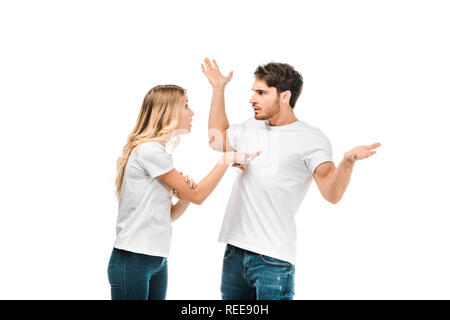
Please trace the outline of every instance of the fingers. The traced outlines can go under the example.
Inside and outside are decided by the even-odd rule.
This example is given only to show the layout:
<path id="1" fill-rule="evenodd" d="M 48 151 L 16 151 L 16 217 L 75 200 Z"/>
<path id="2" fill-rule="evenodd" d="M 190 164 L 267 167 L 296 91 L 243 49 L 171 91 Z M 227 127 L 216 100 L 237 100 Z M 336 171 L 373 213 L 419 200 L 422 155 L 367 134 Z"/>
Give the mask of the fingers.
<path id="1" fill-rule="evenodd" d="M 240 170 L 245 170 L 248 163 L 250 161 L 254 158 L 262 153 L 262 151 L 257 152 L 249 154 L 247 153 L 234 152 L 230 152 L 230 155 L 226 154 L 232 161 L 231 163 L 233 167 L 236 167 L 242 169 Z"/>
<path id="2" fill-rule="evenodd" d="M 203 74 L 206 74 L 206 72 L 205 68 L 203 64 L 201 64 L 201 67 Z"/>
<path id="3" fill-rule="evenodd" d="M 377 148 L 382 145 L 380 144 L 382 143 L 375 143 L 366 147 L 370 148 L 368 149 L 372 149 Z"/>
<path id="4" fill-rule="evenodd" d="M 365 159 L 375 154 L 377 152 L 375 151 L 369 151 L 371 152 L 367 152 L 359 154 L 355 154 L 353 157 L 354 160 L 360 160 Z"/>
<path id="5" fill-rule="evenodd" d="M 245 171 L 245 167 L 244 167 L 240 164 L 233 164 L 232 167 L 235 167 L 241 169 L 243 171 Z"/>
<path id="6" fill-rule="evenodd" d="M 215 69 L 220 70 L 217 63 L 213 58 L 212 60 L 213 64 Z"/>
<path id="7" fill-rule="evenodd" d="M 197 185 L 193 179 L 188 177 L 190 176 L 189 175 L 185 175 L 187 176 L 184 176 L 185 184 L 186 182 L 189 186 L 189 188 L 194 189 L 198 186 Z M 178 172 L 181 174 L 182 176 L 182 172 Z"/>
<path id="8" fill-rule="evenodd" d="M 380 145 L 381 147 L 381 143 L 377 142 L 378 143 L 374 143 L 374 144 L 370 146 L 370 149 L 374 149 L 379 147 Z"/>
<path id="9" fill-rule="evenodd" d="M 231 80 L 233 75 L 233 71 L 231 71 L 228 76 L 227 79 L 229 82 Z"/>
<path id="10" fill-rule="evenodd" d="M 371 156 L 377 152 L 375 151 L 370 151 L 361 155 L 361 158 L 367 158 Z"/>
<path id="11" fill-rule="evenodd" d="M 208 58 L 205 58 L 204 60 L 206 68 L 207 66 L 207 71 L 215 70 L 214 69 L 214 68 L 211 62 Z"/>
<path id="12" fill-rule="evenodd" d="M 248 160 L 250 160 L 256 157 L 257 156 L 259 156 L 262 152 L 263 151 L 259 151 L 254 153 L 248 154 L 246 154 L 247 161 Z"/>

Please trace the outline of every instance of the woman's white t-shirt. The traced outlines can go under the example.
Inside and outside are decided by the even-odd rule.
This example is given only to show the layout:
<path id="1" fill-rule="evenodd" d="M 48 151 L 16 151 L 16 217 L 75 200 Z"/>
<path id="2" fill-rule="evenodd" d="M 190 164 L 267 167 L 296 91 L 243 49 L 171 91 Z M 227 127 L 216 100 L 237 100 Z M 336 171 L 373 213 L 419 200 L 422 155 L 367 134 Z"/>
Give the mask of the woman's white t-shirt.
<path id="1" fill-rule="evenodd" d="M 163 257 L 169 257 L 172 229 L 170 214 L 172 203 L 172 191 L 156 178 L 172 170 L 173 166 L 171 155 L 167 153 L 164 146 L 156 142 L 147 142 L 140 145 L 137 150 L 132 152 L 126 165 L 119 202 L 118 215 L 116 229 L 116 240 L 113 247 L 137 253 Z"/>

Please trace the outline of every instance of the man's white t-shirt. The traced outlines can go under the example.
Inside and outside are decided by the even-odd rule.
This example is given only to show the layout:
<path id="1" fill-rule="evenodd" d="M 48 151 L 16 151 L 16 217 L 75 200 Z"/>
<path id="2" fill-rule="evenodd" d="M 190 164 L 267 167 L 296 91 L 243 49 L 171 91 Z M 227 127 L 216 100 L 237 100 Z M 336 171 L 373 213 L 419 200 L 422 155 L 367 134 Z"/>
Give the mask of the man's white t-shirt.
<path id="1" fill-rule="evenodd" d="M 288 125 L 278 126 L 272 126 L 265 120 L 257 120 L 252 118 L 243 123 L 230 126 L 227 131 L 228 140 L 233 148 L 238 151 L 250 153 L 262 151 L 260 155 L 249 162 L 244 172 L 238 170 L 226 210 L 219 238 L 220 242 L 228 243 L 244 249 L 286 261 L 295 264 L 296 250 L 296 226 L 294 217 L 311 184 L 313 174 L 317 166 L 325 162 L 333 161 L 331 144 L 321 130 L 302 121 L 297 121 Z"/>
<path id="2" fill-rule="evenodd" d="M 171 155 L 167 153 L 164 146 L 156 142 L 147 142 L 140 145 L 137 150 L 132 152 L 128 160 L 125 171 L 119 201 L 118 217 L 116 227 L 116 240 L 113 247 L 137 253 L 164 257 L 168 257 L 171 241 L 172 227 L 170 215 L 172 203 L 172 191 L 156 178 L 172 170 L 173 166 Z"/>

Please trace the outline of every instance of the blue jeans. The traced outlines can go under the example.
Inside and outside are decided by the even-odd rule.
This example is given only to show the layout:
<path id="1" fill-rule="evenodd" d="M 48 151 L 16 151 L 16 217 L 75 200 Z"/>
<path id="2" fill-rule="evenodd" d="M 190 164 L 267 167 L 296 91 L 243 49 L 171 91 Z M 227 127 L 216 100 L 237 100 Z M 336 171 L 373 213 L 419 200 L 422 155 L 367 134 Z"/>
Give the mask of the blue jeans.
<path id="1" fill-rule="evenodd" d="M 295 266 L 288 262 L 262 255 L 227 244 L 223 260 L 223 264 L 221 290 L 223 300 L 292 300 L 294 295 L 294 286 Z"/>
<path id="2" fill-rule="evenodd" d="M 115 248 L 114 247 L 108 265 L 108 277 L 111 287 L 111 300 L 164 300 L 166 296 L 168 275 L 167 258 L 136 253 Z"/>

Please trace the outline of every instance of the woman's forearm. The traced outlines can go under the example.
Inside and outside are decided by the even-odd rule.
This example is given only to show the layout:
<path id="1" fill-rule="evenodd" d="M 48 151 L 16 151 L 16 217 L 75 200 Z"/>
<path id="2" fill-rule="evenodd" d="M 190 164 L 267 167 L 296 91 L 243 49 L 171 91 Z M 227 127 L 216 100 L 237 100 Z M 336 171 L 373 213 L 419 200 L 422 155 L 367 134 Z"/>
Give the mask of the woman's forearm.
<path id="1" fill-rule="evenodd" d="M 194 190 L 190 189 L 186 184 L 182 175 L 175 169 L 172 170 L 158 177 L 160 181 L 164 183 L 168 187 L 173 190 L 177 190 L 178 198 L 197 204 L 202 204 L 204 200 L 208 197 L 218 184 L 224 175 L 228 167 L 232 163 L 238 165 L 244 171 L 247 162 L 259 155 L 262 152 L 256 152 L 251 154 L 235 152 L 234 150 L 223 154 L 219 161 L 204 179 L 199 182 Z"/>
<path id="2" fill-rule="evenodd" d="M 171 218 L 172 222 L 176 220 L 185 212 L 191 202 L 184 200 L 178 200 L 176 204 L 172 205 L 171 210 Z"/>
<path id="3" fill-rule="evenodd" d="M 183 176 L 175 169 L 165 174 L 158 177 L 166 186 L 173 190 L 177 190 L 177 197 L 182 200 L 186 200 L 196 204 L 201 204 L 215 188 L 225 173 L 229 165 L 230 161 L 226 161 L 225 153 L 221 158 L 221 159 L 207 175 L 207 176 L 198 183 L 196 189 L 191 189 L 186 183 Z"/>
<path id="4" fill-rule="evenodd" d="M 201 180 L 197 185 L 196 191 L 196 195 L 195 204 L 202 204 L 205 199 L 209 196 L 218 184 L 224 175 L 229 165 L 224 159 L 224 156 L 221 159 L 204 179 Z"/>

